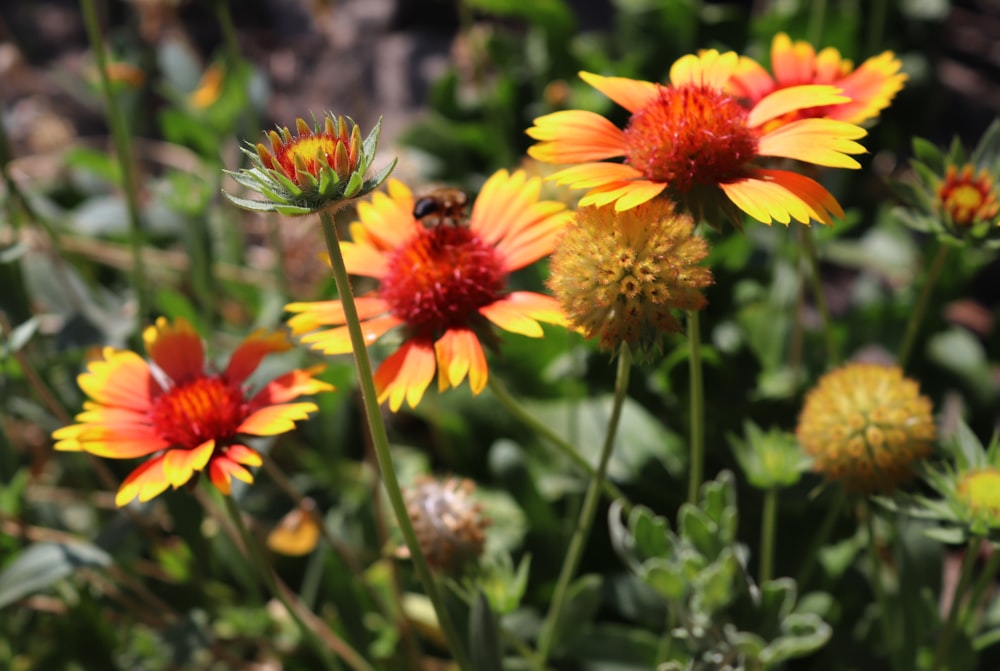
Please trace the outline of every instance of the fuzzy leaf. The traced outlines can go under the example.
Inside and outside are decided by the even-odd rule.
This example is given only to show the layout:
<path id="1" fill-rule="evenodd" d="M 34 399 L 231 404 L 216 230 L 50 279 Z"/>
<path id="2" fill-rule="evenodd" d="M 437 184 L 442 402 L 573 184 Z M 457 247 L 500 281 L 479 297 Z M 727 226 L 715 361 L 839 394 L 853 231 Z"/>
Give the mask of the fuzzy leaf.
<path id="1" fill-rule="evenodd" d="M 107 567 L 111 562 L 111 557 L 102 549 L 95 545 L 80 541 L 71 542 L 53 542 L 37 543 L 26 548 L 9 563 L 0 574 L 0 610 L 30 594 L 44 590 L 82 568 L 93 567 Z"/>

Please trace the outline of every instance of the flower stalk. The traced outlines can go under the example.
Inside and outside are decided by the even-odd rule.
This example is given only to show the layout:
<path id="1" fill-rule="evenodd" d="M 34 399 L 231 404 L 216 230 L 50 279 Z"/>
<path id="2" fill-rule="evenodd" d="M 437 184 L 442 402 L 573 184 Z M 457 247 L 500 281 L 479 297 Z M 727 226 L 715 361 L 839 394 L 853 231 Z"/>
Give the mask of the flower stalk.
<path id="1" fill-rule="evenodd" d="M 587 487 L 578 521 L 559 575 L 548 613 L 541 629 L 538 651 L 534 666 L 539 671 L 544 670 L 553 645 L 557 626 L 565 603 L 571 581 L 578 567 L 596 512 L 602 486 L 614 444 L 623 406 L 627 393 L 632 357 L 630 347 L 623 342 L 619 350 L 613 405 L 597 468 Z"/>
<path id="2" fill-rule="evenodd" d="M 689 473 L 688 502 L 697 506 L 699 492 L 703 478 L 704 468 L 704 393 L 699 321 L 699 315 L 695 309 L 687 312 L 687 333 L 689 349 L 689 385 L 690 407 L 690 448 L 691 448 Z"/>
<path id="3" fill-rule="evenodd" d="M 349 333 L 366 417 L 376 457 L 388 497 L 398 524 L 410 553 L 416 572 L 435 610 L 439 624 L 457 664 L 462 671 L 472 671 L 468 657 L 444 604 L 441 592 L 422 552 L 396 475 L 384 422 L 380 410 L 369 356 L 345 263 L 340 249 L 339 240 L 332 212 L 328 209 L 320 211 L 320 217 L 337 289 L 342 302 L 346 323 Z"/>
<path id="4" fill-rule="evenodd" d="M 137 191 L 130 136 L 126 123 L 115 100 L 107 70 L 108 64 L 94 0 L 81 0 L 81 7 L 88 37 L 94 55 L 109 125 L 111 129 L 120 171 L 128 219 L 131 256 L 131 285 L 136 294 L 137 305 L 136 314 L 136 334 L 141 333 L 147 310 L 145 278 L 143 270 L 142 257 L 143 237 L 139 214 Z"/>
<path id="5" fill-rule="evenodd" d="M 899 351 L 898 365 L 904 369 L 911 353 L 924 318 L 934 288 L 940 276 L 949 255 L 950 247 L 945 244 L 940 244 L 932 262 L 916 303 L 910 314 Z"/>

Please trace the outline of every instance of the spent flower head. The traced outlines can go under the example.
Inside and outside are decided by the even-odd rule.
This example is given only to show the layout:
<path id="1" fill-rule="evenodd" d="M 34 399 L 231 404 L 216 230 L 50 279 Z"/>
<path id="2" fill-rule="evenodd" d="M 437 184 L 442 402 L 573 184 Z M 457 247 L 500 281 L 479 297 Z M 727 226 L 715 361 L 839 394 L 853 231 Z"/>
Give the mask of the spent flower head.
<path id="1" fill-rule="evenodd" d="M 228 495 L 233 478 L 249 483 L 254 480 L 246 467 L 260 466 L 262 457 L 244 442 L 247 436 L 273 436 L 293 430 L 296 421 L 305 419 L 318 408 L 313 402 L 290 402 L 301 396 L 332 390 L 332 386 L 313 377 L 323 367 L 290 371 L 252 392 L 247 381 L 267 355 L 292 348 L 284 334 L 255 331 L 233 352 L 226 367 L 220 371 L 206 364 L 204 345 L 192 327 L 184 318 L 170 322 L 162 317 L 142 333 L 149 362 L 133 352 L 104 348 L 101 358 L 91 363 L 78 379 L 81 390 L 89 397 L 75 423 L 54 432 L 56 450 L 87 452 L 102 457 L 124 459 L 149 457 L 122 482 L 115 499 L 120 507 L 137 498 L 147 502 L 170 487 L 179 488 L 206 470 L 213 485 Z"/>
<path id="2" fill-rule="evenodd" d="M 768 125 L 773 128 L 799 119 L 820 117 L 861 124 L 877 118 L 882 109 L 887 107 L 906 82 L 907 75 L 900 72 L 903 63 L 889 50 L 865 60 L 857 69 L 833 47 L 824 48 L 818 54 L 812 44 L 799 40 L 793 41 L 785 32 L 774 35 L 771 46 L 771 65 L 773 74 L 768 72 L 755 60 L 742 56 L 736 70 L 727 84 L 727 91 L 743 100 L 752 107 L 772 93 L 791 87 L 814 84 L 831 85 L 840 89 L 849 102 L 802 107 L 771 120 Z"/>
<path id="3" fill-rule="evenodd" d="M 710 268 L 699 265 L 709 253 L 709 247 L 704 238 L 694 234 L 694 222 L 690 216 L 676 212 L 674 205 L 666 199 L 655 199 L 621 212 L 609 206 L 580 208 L 560 238 L 552 257 L 548 285 L 558 299 L 572 326 L 589 338 L 597 337 L 601 349 L 614 351 L 625 342 L 638 354 L 656 352 L 665 334 L 680 332 L 684 329 L 672 311 L 701 309 L 707 302 L 700 290 L 713 283 Z"/>
<path id="4" fill-rule="evenodd" d="M 404 340 L 397 350 L 381 363 L 374 377 L 379 399 L 396 412 L 405 401 L 415 408 L 436 374 L 440 391 L 460 385 L 467 376 L 473 392 L 478 394 L 487 384 L 488 368 L 482 344 L 496 345 L 498 339 L 493 326 L 531 337 L 543 336 L 542 322 L 562 325 L 564 318 L 555 298 L 534 292 L 510 290 L 509 274 L 552 253 L 556 237 L 571 215 L 562 203 L 540 200 L 541 179 L 502 170 L 489 177 L 476 197 L 467 220 L 428 225 L 413 215 L 416 201 L 407 186 L 390 179 L 387 194 L 378 193 L 358 206 L 358 219 L 350 228 L 352 240 L 340 243 L 348 273 L 374 278 L 375 289 L 357 297 L 356 303 L 368 343 L 396 328 L 403 332 Z M 352 350 L 341 300 L 290 303 L 285 309 L 295 314 L 287 321 L 294 334 L 305 334 L 301 342 L 327 354 L 347 354 Z"/>
<path id="5" fill-rule="evenodd" d="M 403 492 L 407 513 L 413 525 L 422 553 L 431 569 L 448 574 L 457 574 L 482 555 L 485 543 L 485 530 L 491 522 L 483 516 L 483 505 L 474 499 L 475 485 L 471 480 L 451 477 L 438 479 L 427 476 L 421 476 Z M 399 550 L 400 556 L 409 556 L 408 548 Z"/>
<path id="6" fill-rule="evenodd" d="M 718 229 L 726 218 L 739 227 L 745 213 L 766 224 L 817 221 L 828 224 L 844 213 L 833 195 L 813 179 L 793 171 L 763 167 L 764 158 L 788 159 L 828 167 L 857 168 L 861 166 L 849 155 L 866 151 L 856 140 L 866 136 L 866 130 L 848 122 L 825 118 L 804 118 L 770 129 L 768 122 L 801 109 L 849 102 L 838 87 L 816 84 L 786 87 L 766 95 L 749 109 L 725 88 L 741 62 L 737 53 L 711 50 L 682 57 L 671 66 L 668 84 L 580 73 L 582 79 L 631 113 L 624 130 L 597 113 L 580 110 L 559 111 L 537 118 L 527 134 L 539 142 L 527 150 L 534 159 L 553 163 L 576 164 L 551 176 L 559 183 L 589 190 L 580 201 L 580 206 L 614 204 L 615 210 L 625 211 L 665 193 L 685 209 Z"/>
<path id="7" fill-rule="evenodd" d="M 907 181 L 896 181 L 891 184 L 905 205 L 895 209 L 896 216 L 905 224 L 916 230 L 933 234 L 944 242 L 961 245 L 972 244 L 993 248 L 1000 246 L 1000 126 L 1000 120 L 996 120 L 990 126 L 970 154 L 956 137 L 946 152 L 919 137 L 913 140 L 914 157 L 911 161 L 912 175 Z"/>
<path id="8" fill-rule="evenodd" d="M 904 377 L 901 368 L 867 363 L 849 363 L 824 375 L 807 395 L 799 418 L 796 435 L 804 451 L 813 458 L 813 468 L 829 480 L 841 482 L 848 491 L 854 493 L 888 493 L 912 476 L 914 463 L 930 454 L 936 434 L 931 401 L 920 393 L 917 382 Z"/>
<path id="9" fill-rule="evenodd" d="M 337 206 L 371 192 L 385 180 L 395 165 L 395 160 L 372 176 L 366 176 L 376 154 L 381 125 L 381 118 L 364 141 L 359 127 L 348 117 L 327 112 L 321 123 L 314 122 L 313 127 L 298 117 L 294 136 L 286 126 L 267 132 L 270 149 L 263 142 L 242 149 L 251 162 L 251 168 L 225 172 L 242 186 L 263 196 L 265 200 L 247 199 L 223 192 L 230 201 L 242 208 L 259 212 L 276 212 L 287 215 L 306 215 Z"/>

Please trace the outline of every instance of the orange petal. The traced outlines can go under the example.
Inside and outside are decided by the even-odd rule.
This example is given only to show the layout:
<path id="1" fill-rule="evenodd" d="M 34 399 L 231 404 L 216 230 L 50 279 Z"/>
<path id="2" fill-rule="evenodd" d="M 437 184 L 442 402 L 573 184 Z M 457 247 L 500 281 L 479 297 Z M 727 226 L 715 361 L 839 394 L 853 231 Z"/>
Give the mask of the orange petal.
<path id="1" fill-rule="evenodd" d="M 838 87 L 826 85 L 803 85 L 779 89 L 771 93 L 761 100 L 750 112 L 747 118 L 747 125 L 753 128 L 790 112 L 813 107 L 840 104 L 850 100 Z"/>
<path id="2" fill-rule="evenodd" d="M 334 390 L 334 386 L 312 377 L 323 370 L 324 366 L 320 365 L 307 370 L 297 369 L 284 374 L 274 379 L 262 388 L 251 400 L 251 407 L 259 407 L 287 402 L 304 395 L 310 395 Z"/>
<path id="3" fill-rule="evenodd" d="M 582 71 L 579 75 L 584 81 L 630 112 L 634 113 L 657 99 L 659 95 L 660 85 L 651 82 L 621 77 L 608 77 Z"/>
<path id="4" fill-rule="evenodd" d="M 847 154 L 865 153 L 865 147 L 853 140 L 866 136 L 868 132 L 858 126 L 844 122 L 820 118 L 807 118 L 781 125 L 760 138 L 757 151 L 761 155 L 788 158 L 830 167 L 851 168 L 860 168 L 860 164 Z"/>
<path id="5" fill-rule="evenodd" d="M 615 211 L 619 212 L 626 211 L 653 199 L 663 192 L 666 185 L 662 183 L 642 180 L 633 182 L 625 195 L 619 198 L 615 203 Z"/>
<path id="6" fill-rule="evenodd" d="M 759 221 L 769 224 L 774 221 L 788 224 L 792 218 L 807 225 L 811 218 L 826 224 L 832 223 L 831 212 L 842 216 L 842 211 L 832 195 L 811 179 L 787 171 L 757 170 L 753 177 L 735 182 L 719 185 L 728 197 L 742 210 Z"/>
<path id="7" fill-rule="evenodd" d="M 477 336 L 470 329 L 448 329 L 435 344 L 439 381 L 439 386 L 442 391 L 450 385 L 456 388 L 468 374 L 473 394 L 479 394 L 486 384 L 488 371 L 484 352 Z"/>
<path id="8" fill-rule="evenodd" d="M 300 402 L 274 405 L 261 408 L 249 415 L 236 429 L 236 433 L 260 436 L 275 435 L 293 430 L 295 426 L 294 421 L 307 419 L 310 413 L 316 412 L 318 408 L 314 403 Z"/>
<path id="9" fill-rule="evenodd" d="M 522 268 L 552 253 L 558 236 L 573 217 L 573 212 L 568 210 L 561 204 L 557 204 L 544 200 L 540 205 L 552 205 L 545 208 L 533 208 L 531 213 L 504 238 L 496 243 L 497 252 L 503 257 L 505 270 L 509 272 Z M 530 219 L 535 214 L 539 215 L 537 219 Z"/>
<path id="10" fill-rule="evenodd" d="M 511 173 L 503 168 L 492 174 L 483 185 L 473 205 L 469 220 L 469 228 L 480 236 L 486 243 L 493 244 L 506 235 L 515 221 L 521 218 L 530 207 L 538 202 L 541 186 L 541 178 L 528 179 L 526 173 L 521 170 Z"/>
<path id="11" fill-rule="evenodd" d="M 226 495 L 230 495 L 232 478 L 235 478 L 249 484 L 253 482 L 252 474 L 242 466 L 223 456 L 212 460 L 209 466 L 209 474 L 211 481 L 216 488 Z"/>
<path id="12" fill-rule="evenodd" d="M 76 424 L 61 428 L 52 434 L 56 441 L 54 449 L 61 451 L 81 451 L 107 458 L 134 458 L 148 455 L 168 447 L 170 443 L 155 433 L 151 427 L 120 427 L 95 424 Z"/>
<path id="13" fill-rule="evenodd" d="M 433 378 L 436 369 L 434 348 L 425 340 L 416 341 L 408 340 L 400 348 L 384 361 L 374 375 L 374 380 L 380 404 L 388 399 L 390 409 L 394 412 L 400 408 L 404 400 L 412 407 L 416 407 Z"/>
<path id="14" fill-rule="evenodd" d="M 257 369 L 264 357 L 270 354 L 289 350 L 293 347 L 283 332 L 267 332 L 261 329 L 255 331 L 248 336 L 232 354 L 224 374 L 225 380 L 237 384 L 241 384 Z"/>
<path id="15" fill-rule="evenodd" d="M 789 171 L 758 169 L 753 172 L 755 177 L 767 179 L 780 184 L 793 193 L 811 209 L 813 218 L 827 225 L 832 225 L 834 218 L 844 218 L 844 212 L 835 197 L 826 189 L 816 181 L 801 174 Z"/>
<path id="16" fill-rule="evenodd" d="M 340 246 L 346 269 L 349 274 L 379 279 L 383 277 L 387 270 L 387 257 L 385 251 L 366 244 L 343 241 Z"/>
<path id="17" fill-rule="evenodd" d="M 318 544 L 321 533 L 320 525 L 322 521 L 317 517 L 315 501 L 305 497 L 299 505 L 284 516 L 277 526 L 272 529 L 267 538 L 267 545 L 270 550 L 288 556 L 303 556 L 309 554 Z"/>
<path id="18" fill-rule="evenodd" d="M 540 142 L 528 148 L 528 154 L 538 160 L 550 163 L 576 163 L 624 156 L 624 136 L 622 131 L 604 117 L 592 112 L 577 110 L 567 110 L 552 113 L 535 119 L 534 125 L 525 132 L 530 136 Z"/>
<path id="19" fill-rule="evenodd" d="M 417 231 L 420 225 L 413 216 L 414 196 L 408 187 L 401 180 L 389 179 L 387 185 L 387 193 L 375 192 L 370 200 L 359 203 L 357 207 L 358 221 L 366 230 L 366 235 L 370 237 L 377 249 L 391 249 L 399 246 Z"/>
<path id="20" fill-rule="evenodd" d="M 614 183 L 592 189 L 580 199 L 579 206 L 593 206 L 602 207 L 631 195 L 630 201 L 632 208 L 651 199 L 668 187 L 666 183 L 651 182 L 647 180 L 634 180 L 636 181 L 620 182 Z M 639 202 L 640 196 L 647 199 Z M 616 211 L 622 211 L 626 208 L 620 209 L 616 207 Z"/>
<path id="21" fill-rule="evenodd" d="M 317 332 L 303 337 L 301 341 L 312 349 L 331 355 L 349 353 L 353 349 L 349 332 L 347 325 L 336 328 Z M 362 322 L 361 327 L 366 343 L 370 345 L 389 330 L 403 323 L 403 321 L 391 315 L 377 318 Z"/>
<path id="22" fill-rule="evenodd" d="M 83 393 L 100 404 L 134 410 L 140 412 L 149 412 L 152 398 L 162 393 L 159 385 L 153 377 L 148 364 L 136 353 L 129 351 L 117 351 L 107 346 L 103 351 L 103 359 L 91 362 L 86 371 L 78 376 L 77 381 Z"/>
<path id="23" fill-rule="evenodd" d="M 168 450 L 165 454 L 163 460 L 163 472 L 166 479 L 174 488 L 184 485 L 192 478 L 195 472 L 203 470 L 211 457 L 215 448 L 215 440 L 211 439 L 192 449 L 178 448 Z"/>
<path id="24" fill-rule="evenodd" d="M 121 484 L 115 498 L 115 502 L 118 507 L 124 506 L 137 497 L 142 503 L 150 500 L 167 489 L 170 485 L 164 473 L 163 466 L 164 456 L 159 456 L 145 462 L 131 472 Z"/>
<path id="25" fill-rule="evenodd" d="M 552 180 L 561 185 L 568 185 L 572 188 L 590 188 L 614 185 L 644 178 L 642 173 L 629 165 L 617 163 L 603 162 L 587 163 L 563 169 L 552 174 L 547 179 Z"/>
<path id="26" fill-rule="evenodd" d="M 749 57 L 740 56 L 736 69 L 726 85 L 726 92 L 735 97 L 745 99 L 754 104 L 773 91 L 776 85 L 773 79 L 763 66 Z"/>
<path id="27" fill-rule="evenodd" d="M 557 300 L 553 297 L 532 292 L 518 291 L 510 294 L 501 299 L 479 309 L 480 314 L 501 328 L 511 332 L 533 337 L 540 337 L 544 334 L 539 321 L 555 324 L 565 324 L 565 318 Z"/>
<path id="28" fill-rule="evenodd" d="M 287 304 L 284 310 L 297 314 L 286 322 L 294 335 L 296 335 L 315 330 L 323 326 L 340 325 L 346 323 L 343 306 L 340 300 L 300 302 Z M 365 320 L 387 311 L 388 307 L 384 300 L 373 296 L 360 296 L 355 298 L 355 304 L 360 319 Z"/>
<path id="29" fill-rule="evenodd" d="M 676 87 L 688 86 L 705 87 L 721 90 L 725 87 L 726 83 L 735 71 L 739 61 L 739 56 L 734 52 L 721 53 L 713 49 L 701 51 L 698 55 L 686 55 L 677 60 L 670 68 L 669 81 Z"/>
<path id="30" fill-rule="evenodd" d="M 775 78 L 781 87 L 795 86 L 813 82 L 816 70 L 815 63 L 815 50 L 809 43 L 802 41 L 793 42 L 786 33 L 779 33 L 772 39 L 771 60 Z"/>
<path id="31" fill-rule="evenodd" d="M 907 79 L 907 75 L 899 72 L 902 63 L 889 50 L 879 55 L 868 59 L 856 70 L 836 82 L 844 91 L 845 95 L 850 97 L 851 101 L 830 110 L 827 117 L 852 123 L 861 123 L 877 116 L 880 111 L 889 105 L 894 97 L 903 87 Z"/>
<path id="32" fill-rule="evenodd" d="M 147 327 L 142 334 L 146 351 L 159 368 L 174 382 L 181 383 L 204 375 L 204 350 L 202 341 L 189 322 L 182 318 L 177 318 L 172 325 L 165 317 L 159 317 L 154 326 Z"/>
<path id="33" fill-rule="evenodd" d="M 263 461 L 261 455 L 255 450 L 247 446 L 239 444 L 232 444 L 225 449 L 224 457 L 234 462 L 248 466 L 258 467 L 262 465 Z"/>

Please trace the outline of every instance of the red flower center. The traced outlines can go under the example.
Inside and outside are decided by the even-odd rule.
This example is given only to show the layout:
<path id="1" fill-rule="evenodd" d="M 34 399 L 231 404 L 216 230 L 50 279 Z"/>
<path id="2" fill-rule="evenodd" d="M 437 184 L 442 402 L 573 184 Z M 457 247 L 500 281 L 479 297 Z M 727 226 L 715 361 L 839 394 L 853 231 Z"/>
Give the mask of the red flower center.
<path id="1" fill-rule="evenodd" d="M 422 229 L 405 244 L 392 252 L 379 292 L 381 298 L 388 303 L 392 314 L 407 323 L 416 336 L 435 337 L 448 328 L 470 325 L 478 309 L 497 300 L 499 291 L 504 287 L 506 273 L 496 250 L 465 226 L 438 225 L 429 229 Z"/>
<path id="2" fill-rule="evenodd" d="M 173 445 L 190 448 L 196 447 L 209 439 L 225 439 L 233 436 L 246 415 L 245 399 L 242 391 L 227 384 L 218 377 L 202 377 L 174 387 L 155 400 L 151 415 L 152 424 L 158 433 Z"/>
<path id="3" fill-rule="evenodd" d="M 649 180 L 667 183 L 675 193 L 688 193 L 695 185 L 712 185 L 734 180 L 743 174 L 747 163 L 757 155 L 757 134 L 745 124 L 748 111 L 733 98 L 713 89 L 689 86 L 675 88 L 661 87 L 659 98 L 633 114 L 625 130 L 626 162 L 643 173 Z"/>
<path id="4" fill-rule="evenodd" d="M 954 223 L 961 226 L 967 226 L 979 221 L 994 219 L 1000 211 L 1000 203 L 994 190 L 993 180 L 985 169 L 975 176 L 973 166 L 967 163 L 959 173 L 955 165 L 948 166 L 945 179 L 938 190 L 938 197 L 942 208 L 951 218 Z"/>
<path id="5" fill-rule="evenodd" d="M 322 160 L 327 165 L 336 169 L 335 160 L 337 145 L 343 141 L 335 135 L 325 132 L 318 134 L 300 136 L 290 143 L 284 144 L 279 148 L 275 158 L 281 167 L 284 173 L 301 186 L 295 166 L 295 159 L 297 158 L 305 165 L 305 171 L 319 178 Z M 344 143 L 348 152 L 350 168 L 337 176 L 343 179 L 350 175 L 350 170 L 357 166 L 358 156 L 350 156 L 349 144 Z"/>

